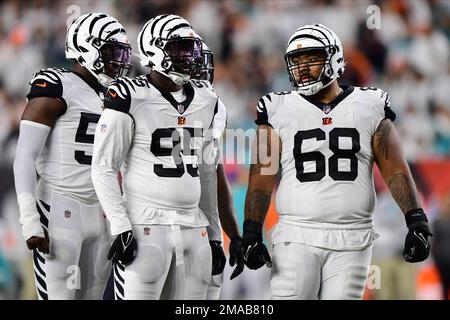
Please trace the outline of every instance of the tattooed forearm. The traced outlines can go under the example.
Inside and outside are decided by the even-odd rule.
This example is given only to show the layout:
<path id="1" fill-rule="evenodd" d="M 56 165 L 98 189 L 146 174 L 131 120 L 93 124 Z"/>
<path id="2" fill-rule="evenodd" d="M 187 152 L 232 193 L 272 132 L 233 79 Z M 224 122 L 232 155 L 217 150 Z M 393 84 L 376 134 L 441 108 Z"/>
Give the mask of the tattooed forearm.
<path id="1" fill-rule="evenodd" d="M 411 178 L 405 174 L 401 173 L 395 175 L 389 180 L 388 185 L 392 195 L 395 200 L 401 209 L 403 213 L 405 213 L 412 209 L 420 207 L 419 204 L 418 198 L 415 192 L 414 184 Z"/>
<path id="2" fill-rule="evenodd" d="M 245 204 L 245 218 L 256 221 L 264 221 L 265 216 L 270 205 L 272 191 L 264 190 L 260 189 L 256 189 L 249 193 L 248 191 Z"/>
<path id="3" fill-rule="evenodd" d="M 392 128 L 392 124 L 388 121 L 382 121 L 377 129 L 376 133 L 375 134 L 374 141 L 376 145 L 379 149 L 383 159 L 388 161 L 389 153 L 389 136 Z"/>

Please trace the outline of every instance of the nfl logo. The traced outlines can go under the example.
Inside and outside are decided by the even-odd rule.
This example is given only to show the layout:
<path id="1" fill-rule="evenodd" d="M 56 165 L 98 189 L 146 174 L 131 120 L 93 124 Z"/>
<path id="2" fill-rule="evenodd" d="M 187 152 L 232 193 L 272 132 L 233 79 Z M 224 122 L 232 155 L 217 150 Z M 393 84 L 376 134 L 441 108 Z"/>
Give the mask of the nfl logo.
<path id="1" fill-rule="evenodd" d="M 100 130 L 103 134 L 106 130 L 107 126 L 106 124 L 102 124 Z"/>
<path id="2" fill-rule="evenodd" d="M 144 227 L 144 235 L 148 236 L 150 233 L 150 228 L 148 227 Z"/>
<path id="3" fill-rule="evenodd" d="M 179 104 L 177 107 L 178 111 L 180 114 L 184 113 L 185 109 L 183 105 Z"/>
<path id="4" fill-rule="evenodd" d="M 71 216 L 71 211 L 67 210 L 65 210 L 64 214 L 65 218 L 70 218 Z"/>
<path id="5" fill-rule="evenodd" d="M 327 114 L 331 111 L 331 107 L 329 105 L 325 105 L 324 107 L 323 105 L 323 112 Z"/>

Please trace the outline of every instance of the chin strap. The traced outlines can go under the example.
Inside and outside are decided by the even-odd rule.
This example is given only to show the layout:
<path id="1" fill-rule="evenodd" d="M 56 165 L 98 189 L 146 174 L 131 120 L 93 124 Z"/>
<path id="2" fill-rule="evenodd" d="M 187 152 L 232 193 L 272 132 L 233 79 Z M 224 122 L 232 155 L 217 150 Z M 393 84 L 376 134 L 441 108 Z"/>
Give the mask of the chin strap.
<path id="1" fill-rule="evenodd" d="M 297 87 L 296 90 L 299 93 L 306 96 L 314 95 L 315 94 L 324 88 L 324 87 L 321 80 L 319 82 L 312 84 L 306 87 Z"/>
<path id="2" fill-rule="evenodd" d="M 171 71 L 170 71 L 167 73 L 159 70 L 153 69 L 152 70 L 156 72 L 157 72 L 165 77 L 169 79 L 173 82 L 178 85 L 183 85 L 189 81 L 190 80 L 190 76 L 175 72 Z"/>
<path id="3" fill-rule="evenodd" d="M 190 76 L 175 72 L 171 71 L 170 71 L 167 76 L 176 84 L 179 85 L 183 85 L 189 81 L 190 80 Z"/>

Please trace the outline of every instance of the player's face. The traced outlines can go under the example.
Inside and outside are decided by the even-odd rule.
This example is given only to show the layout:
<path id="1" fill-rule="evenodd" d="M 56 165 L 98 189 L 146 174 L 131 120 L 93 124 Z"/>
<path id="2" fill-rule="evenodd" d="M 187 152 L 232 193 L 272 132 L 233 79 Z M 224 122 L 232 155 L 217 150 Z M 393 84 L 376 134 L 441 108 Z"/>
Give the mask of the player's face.
<path id="1" fill-rule="evenodd" d="M 297 54 L 291 56 L 290 59 L 291 65 L 295 66 L 292 70 L 294 78 L 299 84 L 303 85 L 307 85 L 312 82 L 318 80 L 320 76 L 324 66 L 326 58 L 324 51 L 311 51 L 309 52 L 300 52 Z"/>
<path id="2" fill-rule="evenodd" d="M 131 55 L 131 50 L 129 45 L 122 44 L 118 43 L 107 43 L 100 49 L 101 53 L 105 66 L 105 73 L 112 78 L 116 78 L 119 76 L 126 76 L 125 72 L 128 73 L 128 69 L 130 65 Z"/>
<path id="3" fill-rule="evenodd" d="M 197 39 L 190 39 L 182 39 L 178 40 L 170 41 L 166 44 L 165 50 L 170 57 L 173 65 L 173 70 L 180 73 L 192 76 L 192 77 L 199 73 L 202 66 L 203 59 L 202 58 L 201 41 Z"/>

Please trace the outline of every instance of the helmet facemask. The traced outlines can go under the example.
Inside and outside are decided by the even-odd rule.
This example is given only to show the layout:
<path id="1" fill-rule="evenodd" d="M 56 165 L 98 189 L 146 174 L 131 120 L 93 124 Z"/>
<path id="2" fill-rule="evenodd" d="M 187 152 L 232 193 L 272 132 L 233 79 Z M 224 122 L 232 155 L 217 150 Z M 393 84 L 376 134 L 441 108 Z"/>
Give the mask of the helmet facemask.
<path id="1" fill-rule="evenodd" d="M 208 82 L 213 83 L 214 75 L 214 61 L 212 51 L 203 49 L 202 52 L 203 61 L 203 65 L 200 73 L 197 77 L 198 79 L 205 80 L 210 81 Z"/>
<path id="2" fill-rule="evenodd" d="M 182 84 L 186 82 L 191 78 L 193 78 L 201 72 L 203 66 L 202 47 L 201 39 L 195 38 L 181 37 L 179 38 L 174 38 L 167 40 L 164 50 L 167 60 L 170 60 L 171 66 L 168 72 L 169 77 L 177 84 Z"/>
<path id="3" fill-rule="evenodd" d="M 311 47 L 303 49 L 301 48 L 288 52 L 285 56 L 285 60 L 287 67 L 290 80 L 296 90 L 300 93 L 306 95 L 313 95 L 331 83 L 331 78 L 326 76 L 326 70 L 331 70 L 330 58 L 329 56 L 323 47 Z M 321 70 L 317 75 L 316 71 L 314 75 L 311 72 L 311 67 L 315 67 L 318 66 L 322 66 Z"/>
<path id="4" fill-rule="evenodd" d="M 131 48 L 129 44 L 120 42 L 113 38 L 106 41 L 98 38 L 92 39 L 92 45 L 98 50 L 99 56 L 96 62 L 94 63 L 95 73 L 99 81 L 102 85 L 106 85 L 114 79 L 119 77 L 128 76 L 132 68 L 131 61 Z"/>

